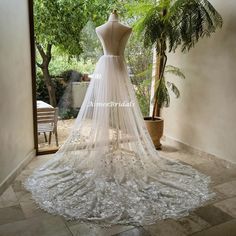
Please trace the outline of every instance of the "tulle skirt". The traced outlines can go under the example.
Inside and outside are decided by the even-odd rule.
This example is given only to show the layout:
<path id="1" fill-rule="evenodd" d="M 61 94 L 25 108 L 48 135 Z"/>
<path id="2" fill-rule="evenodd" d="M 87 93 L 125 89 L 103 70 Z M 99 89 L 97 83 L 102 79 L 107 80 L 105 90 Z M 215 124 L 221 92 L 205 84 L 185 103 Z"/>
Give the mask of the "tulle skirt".
<path id="1" fill-rule="evenodd" d="M 83 103 L 75 123 L 67 140 L 49 162 L 37 169 L 33 173 L 25 182 L 25 187 L 32 192 L 32 196 L 41 208 L 52 214 L 58 214 L 70 219 L 75 219 L 86 222 L 107 226 L 114 224 L 121 224 L 144 225 L 152 224 L 161 219 L 182 217 L 188 215 L 190 211 L 204 204 L 215 195 L 209 188 L 210 178 L 187 165 L 160 156 L 155 149 L 147 130 L 140 110 L 135 95 L 128 73 L 126 64 L 123 57 L 103 55 L 99 60 L 89 86 Z"/>

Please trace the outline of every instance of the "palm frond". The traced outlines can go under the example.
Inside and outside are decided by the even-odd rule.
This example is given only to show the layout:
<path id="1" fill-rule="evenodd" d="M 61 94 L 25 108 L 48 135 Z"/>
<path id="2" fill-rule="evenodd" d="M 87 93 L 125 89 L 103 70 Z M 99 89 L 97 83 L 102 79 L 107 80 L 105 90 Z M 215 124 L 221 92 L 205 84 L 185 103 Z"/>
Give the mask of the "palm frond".
<path id="1" fill-rule="evenodd" d="M 165 69 L 165 73 L 170 73 L 182 79 L 185 79 L 186 78 L 182 71 L 181 72 L 180 68 L 170 65 L 167 65 Z"/>
<path id="2" fill-rule="evenodd" d="M 132 8 L 132 12 L 136 12 L 136 14 L 140 16 L 135 25 L 134 28 L 139 34 L 143 33 L 144 41 L 144 45 L 147 47 L 156 43 L 159 38 L 164 36 L 168 41 L 169 47 L 169 51 L 174 51 L 180 44 L 183 51 L 187 51 L 197 43 L 199 39 L 210 35 L 216 31 L 216 29 L 222 27 L 223 21 L 221 16 L 208 0 L 161 0 L 156 4 L 141 2 L 143 3 L 137 4 Z M 163 17 L 163 9 L 167 9 L 167 14 Z"/>
<path id="3" fill-rule="evenodd" d="M 182 13 L 182 19 L 178 26 L 177 25 L 177 30 L 179 30 L 180 38 L 181 36 L 181 41 L 182 51 L 187 51 L 191 49 L 197 43 L 199 39 L 210 35 L 215 32 L 217 28 L 221 28 L 223 23 L 222 17 L 220 15 L 208 0 L 187 0 L 189 1 L 184 0 L 184 5 L 180 5 L 181 15 Z M 176 22 L 176 17 L 177 16 L 173 15 L 173 22 Z"/>
<path id="4" fill-rule="evenodd" d="M 165 107 L 169 107 L 170 103 L 170 97 L 169 92 L 166 86 L 165 78 L 164 77 L 159 81 L 159 85 L 156 91 L 155 95 L 156 99 L 157 97 L 158 105 L 160 108 Z"/>
<path id="5" fill-rule="evenodd" d="M 180 92 L 176 85 L 175 84 L 168 81 L 167 80 L 167 85 L 175 95 L 177 99 L 178 98 L 180 97 Z"/>
<path id="6" fill-rule="evenodd" d="M 144 29 L 144 46 L 147 47 L 152 45 L 156 43 L 157 40 L 160 36 L 163 31 L 164 27 L 163 23 L 159 15 L 160 8 L 159 7 L 155 7 L 151 9 L 148 14 L 144 19 L 142 28 Z"/>
<path id="7" fill-rule="evenodd" d="M 144 0 L 140 0 L 138 5 L 136 1 L 134 1 L 137 6 L 131 10 L 139 16 L 134 28 L 143 39 L 145 47 L 155 46 L 158 55 L 162 58 L 166 55 L 167 43 L 169 47 L 169 52 L 174 52 L 179 47 L 185 52 L 191 49 L 198 42 L 200 38 L 208 37 L 224 24 L 221 16 L 208 0 L 161 0 L 157 1 L 151 0 L 147 0 L 146 4 Z M 169 106 L 170 100 L 170 96 L 167 87 L 170 88 L 177 98 L 180 96 L 180 92 L 174 83 L 169 82 L 165 82 L 162 72 L 160 77 L 155 85 L 156 90 L 155 93 L 155 98 L 157 98 L 159 108 L 165 106 Z M 186 79 L 184 75 L 178 67 L 168 66 L 165 68 L 166 60 L 164 64 L 161 64 L 166 73 L 171 73 L 183 79 Z"/>

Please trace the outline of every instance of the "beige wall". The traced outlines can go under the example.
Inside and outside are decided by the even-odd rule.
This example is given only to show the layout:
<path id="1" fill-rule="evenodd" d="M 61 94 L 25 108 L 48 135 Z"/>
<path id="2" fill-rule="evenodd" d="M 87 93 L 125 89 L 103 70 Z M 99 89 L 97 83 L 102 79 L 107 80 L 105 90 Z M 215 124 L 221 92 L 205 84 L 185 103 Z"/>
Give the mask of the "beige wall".
<path id="1" fill-rule="evenodd" d="M 215 155 L 226 160 L 236 162 L 236 0 L 230 0 L 226 1 L 218 0 L 212 0 L 211 2 L 222 15 L 224 20 L 224 24 L 223 29 L 218 31 L 212 37 L 200 41 L 190 53 L 186 54 L 177 53 L 169 56 L 168 64 L 179 66 L 183 71 L 187 77 L 186 81 L 182 81 L 172 78 L 177 84 L 181 92 L 181 98 L 177 100 L 172 97 L 170 108 L 164 110 L 163 115 L 165 119 L 165 135 L 208 153 Z"/>
<path id="2" fill-rule="evenodd" d="M 31 71 L 30 46 L 29 35 L 28 6 L 28 0 L 1 0 L 0 3 L 0 82 L 0 185 L 14 169 L 21 164 L 24 160 L 33 150 L 34 145 L 33 140 L 33 129 L 32 106 Z"/>

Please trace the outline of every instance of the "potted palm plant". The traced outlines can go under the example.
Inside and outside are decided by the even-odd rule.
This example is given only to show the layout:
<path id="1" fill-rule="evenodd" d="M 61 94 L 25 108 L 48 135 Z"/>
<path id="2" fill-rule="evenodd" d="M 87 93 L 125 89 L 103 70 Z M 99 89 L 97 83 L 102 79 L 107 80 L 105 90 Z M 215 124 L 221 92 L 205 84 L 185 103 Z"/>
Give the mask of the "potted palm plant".
<path id="1" fill-rule="evenodd" d="M 175 52 L 176 49 L 180 47 L 182 52 L 186 52 L 193 48 L 200 38 L 209 37 L 218 28 L 222 28 L 223 21 L 221 16 L 208 0 L 160 0 L 158 1 L 142 1 L 135 5 L 129 6 L 129 11 L 138 18 L 134 27 L 139 36 L 143 37 L 144 45 L 146 47 L 154 47 L 155 59 L 153 65 L 153 83 L 154 95 L 152 99 L 153 107 L 152 116 L 148 117 L 145 117 L 147 127 L 157 149 L 161 147 L 160 139 L 163 134 L 163 120 L 160 116 L 160 112 L 163 107 L 169 106 L 170 100 L 168 89 L 169 86 L 178 98 L 180 94 L 178 88 L 172 83 L 165 80 L 165 72 L 168 72 L 168 69 L 184 78 L 183 74 L 176 67 L 168 68 L 167 65 L 167 52 Z"/>

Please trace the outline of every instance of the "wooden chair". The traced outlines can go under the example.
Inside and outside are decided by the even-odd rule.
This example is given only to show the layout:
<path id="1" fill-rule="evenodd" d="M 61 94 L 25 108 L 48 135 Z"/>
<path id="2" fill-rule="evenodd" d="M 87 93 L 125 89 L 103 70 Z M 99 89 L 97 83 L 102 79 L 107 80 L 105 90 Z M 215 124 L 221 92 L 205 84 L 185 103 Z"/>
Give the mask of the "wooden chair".
<path id="1" fill-rule="evenodd" d="M 44 133 L 45 140 L 47 143 L 47 139 L 46 132 L 49 132 L 49 144 L 51 144 L 51 136 L 53 132 L 55 134 L 56 144 L 58 147 L 58 137 L 57 130 L 58 112 L 58 108 L 38 108 L 37 111 L 37 121 L 38 133 Z"/>

